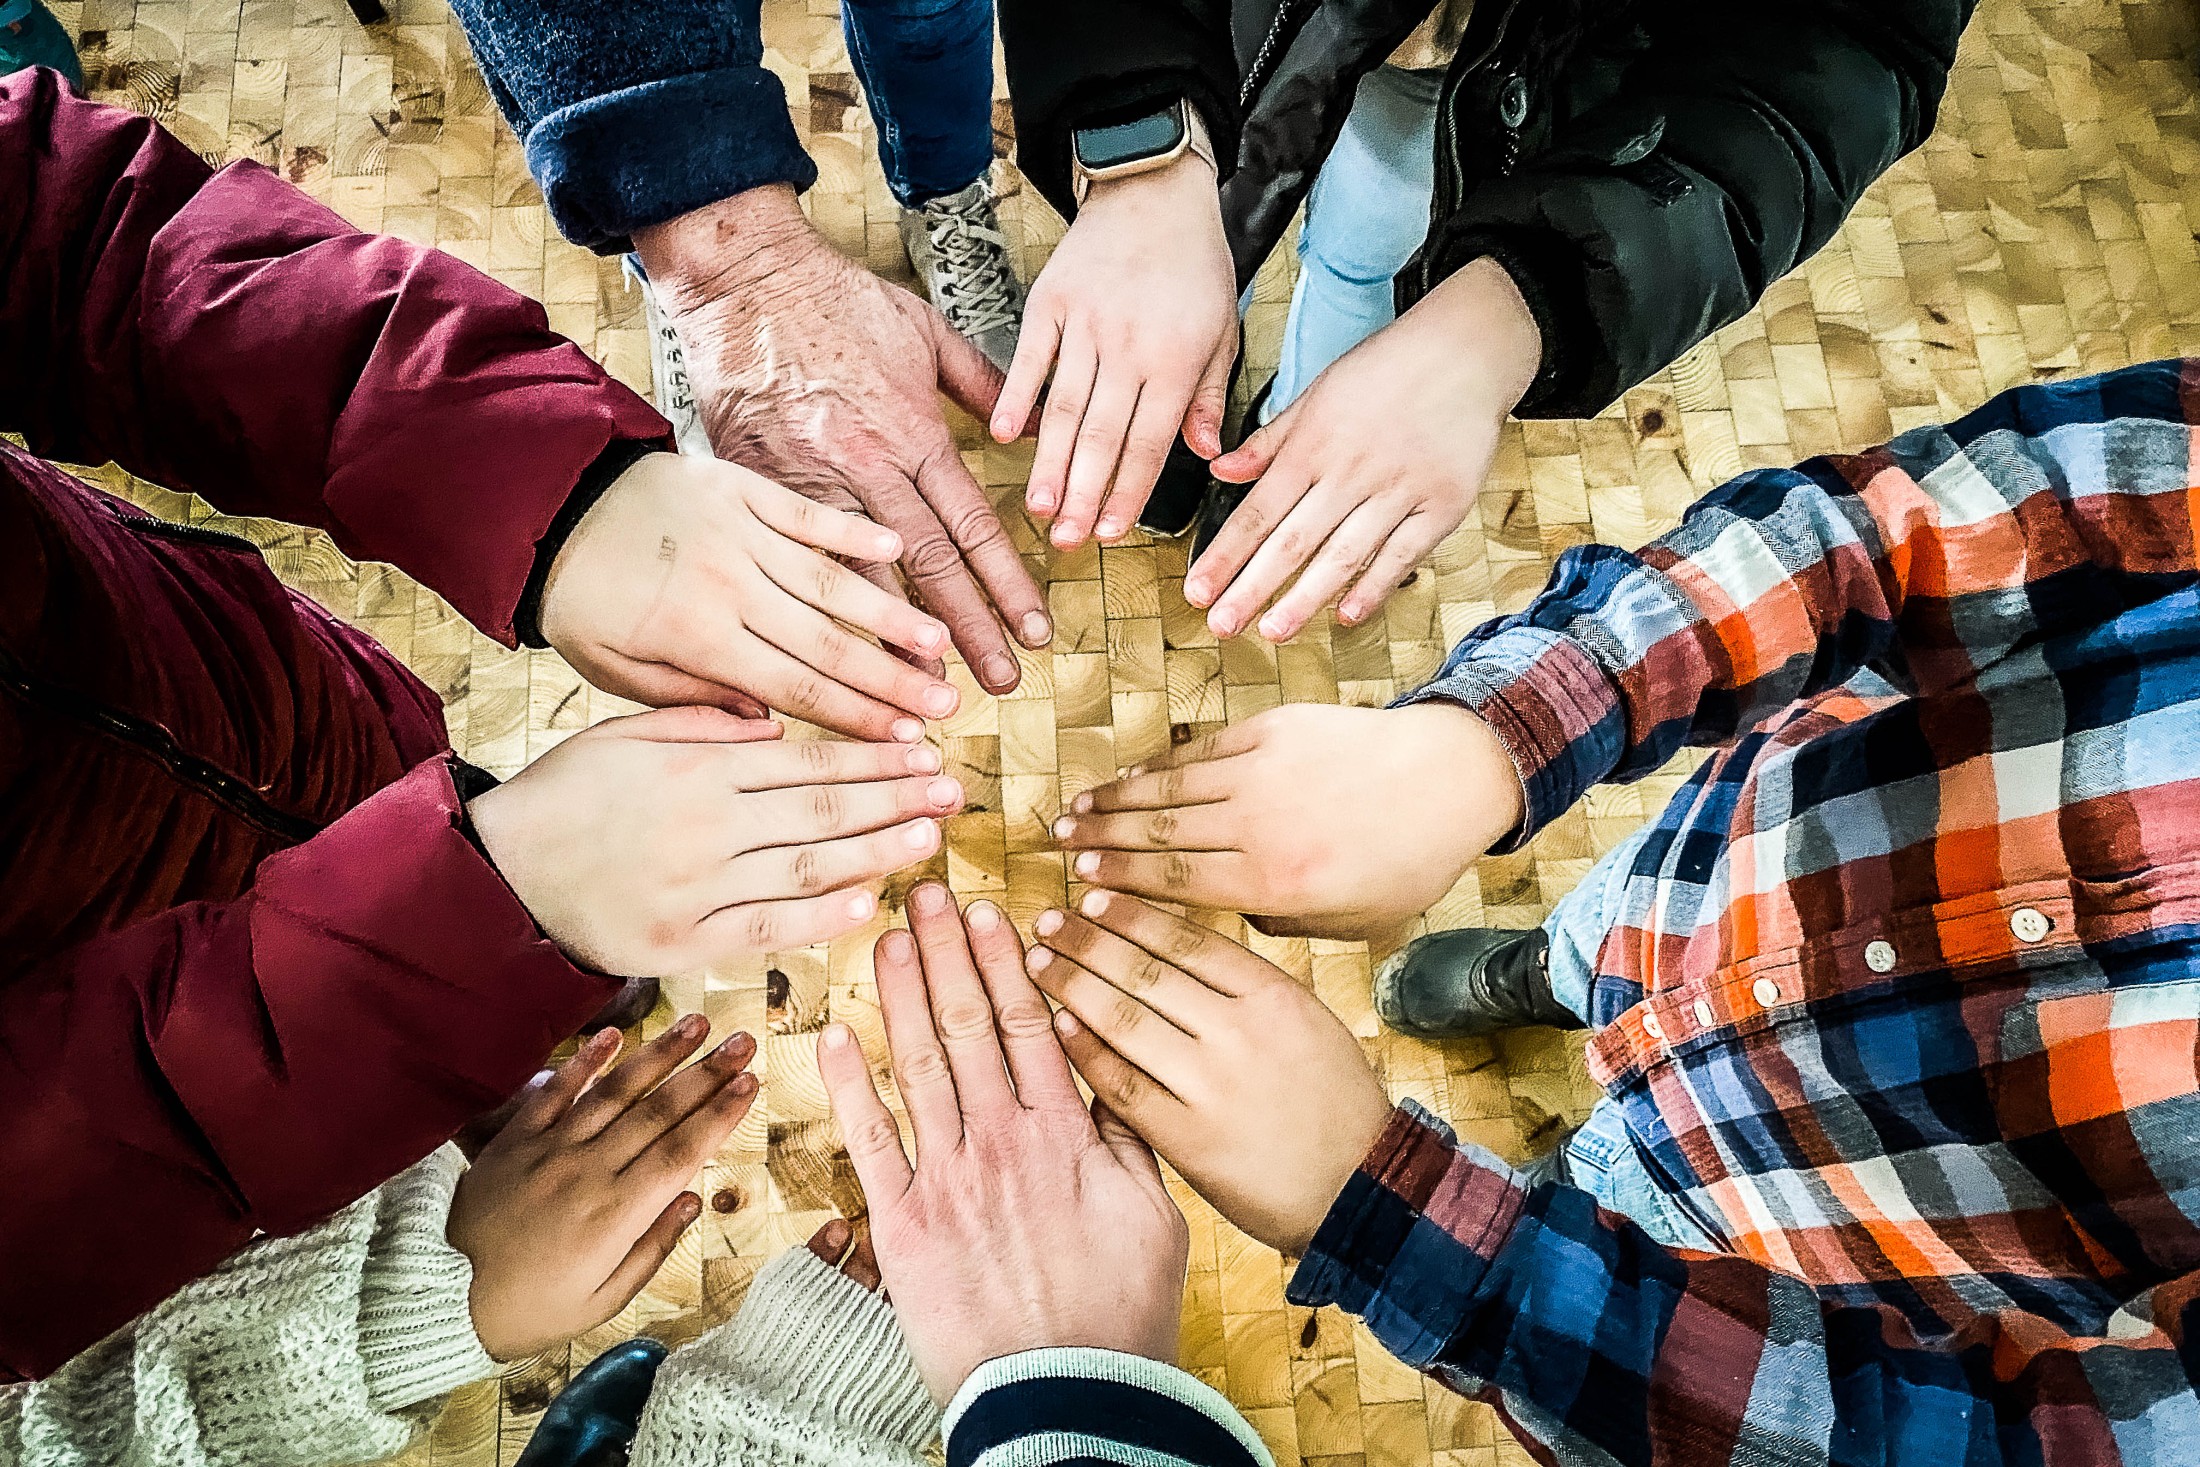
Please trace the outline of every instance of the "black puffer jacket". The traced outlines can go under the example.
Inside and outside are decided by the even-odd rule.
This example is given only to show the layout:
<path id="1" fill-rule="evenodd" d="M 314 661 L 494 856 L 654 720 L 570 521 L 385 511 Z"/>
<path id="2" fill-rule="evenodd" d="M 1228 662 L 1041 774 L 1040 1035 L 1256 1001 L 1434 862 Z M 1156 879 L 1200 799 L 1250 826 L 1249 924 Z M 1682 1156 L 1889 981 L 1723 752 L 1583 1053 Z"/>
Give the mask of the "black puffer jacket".
<path id="1" fill-rule="evenodd" d="M 1866 187 L 1931 130 L 1970 0 L 1479 0 L 1441 92 L 1432 224 L 1424 247 L 1396 281 L 1400 311 L 1471 259 L 1494 256 L 1518 282 L 1542 328 L 1546 361 L 1518 412 L 1524 416 L 1587 417 L 1753 305 L 1766 287 L 1824 245 Z M 1433 0 L 999 0 L 1023 170 L 1067 214 L 1069 130 L 1187 96 L 1209 121 L 1225 171 L 1224 212 L 1241 279 L 1248 279 L 1285 231 L 1343 125 L 1358 82 L 1414 30 Z"/>

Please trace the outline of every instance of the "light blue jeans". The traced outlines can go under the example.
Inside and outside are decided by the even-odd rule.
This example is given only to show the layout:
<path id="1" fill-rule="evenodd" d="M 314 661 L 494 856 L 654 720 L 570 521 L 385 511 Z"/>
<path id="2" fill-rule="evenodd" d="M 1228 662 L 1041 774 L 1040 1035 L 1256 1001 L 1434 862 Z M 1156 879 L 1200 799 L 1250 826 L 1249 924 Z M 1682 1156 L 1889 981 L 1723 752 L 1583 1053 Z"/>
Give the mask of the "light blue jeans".
<path id="1" fill-rule="evenodd" d="M 1294 288 L 1278 368 L 1263 410 L 1263 422 L 1294 400 L 1329 364 L 1395 318 L 1391 281 L 1426 238 L 1433 186 L 1434 124 L 1442 73 L 1381 66 L 1362 80 L 1340 137 L 1323 164 L 1309 194 L 1297 248 L 1300 269 Z"/>
<path id="2" fill-rule="evenodd" d="M 1669 1194 L 1664 1184 L 1647 1169 L 1630 1138 L 1621 1106 L 1608 1095 L 1599 1099 L 1582 1125 L 1556 1153 L 1522 1169 L 1532 1180 L 1557 1180 L 1589 1192 L 1604 1209 L 1632 1219 L 1656 1240 L 1668 1246 L 1714 1251 L 1720 1246 Z M 1549 941 L 1549 979 L 1554 998 L 1588 1023 L 1590 988 L 1598 952 L 1619 915 L 1620 900 L 1637 853 L 1650 830 L 1648 824 L 1598 860 L 1578 885 L 1557 903 L 1543 926 Z"/>

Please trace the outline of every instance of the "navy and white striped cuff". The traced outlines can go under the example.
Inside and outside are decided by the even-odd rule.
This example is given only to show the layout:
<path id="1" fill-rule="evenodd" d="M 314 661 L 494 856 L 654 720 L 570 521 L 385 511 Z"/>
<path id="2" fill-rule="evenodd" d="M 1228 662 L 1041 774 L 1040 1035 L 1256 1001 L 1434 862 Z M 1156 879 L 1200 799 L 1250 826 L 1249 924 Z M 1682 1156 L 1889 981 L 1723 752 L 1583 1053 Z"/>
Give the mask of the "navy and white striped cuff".
<path id="1" fill-rule="evenodd" d="M 947 1409 L 943 1425 L 948 1467 L 1048 1467 L 1087 1462 L 1126 1467 L 1274 1467 L 1265 1445 L 1221 1394 L 1179 1369 L 1131 1354 L 1094 1348 L 1054 1348 L 1026 1352 L 985 1363 L 967 1379 Z"/>

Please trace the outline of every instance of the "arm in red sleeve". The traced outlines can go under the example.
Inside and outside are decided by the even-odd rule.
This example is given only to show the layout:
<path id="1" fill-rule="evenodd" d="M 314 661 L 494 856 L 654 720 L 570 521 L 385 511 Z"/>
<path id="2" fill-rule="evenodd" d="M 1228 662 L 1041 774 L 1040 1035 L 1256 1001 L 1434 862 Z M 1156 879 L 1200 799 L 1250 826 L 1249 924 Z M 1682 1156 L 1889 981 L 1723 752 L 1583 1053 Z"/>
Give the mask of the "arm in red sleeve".
<path id="1" fill-rule="evenodd" d="M 66 949 L 0 989 L 0 1174 L 9 1178 L 0 1211 L 0 1376 L 39 1377 L 217 1264 L 260 1232 L 292 1232 L 346 1205 L 426 1155 L 467 1120 L 518 1090 L 553 1047 L 606 1001 L 611 983 L 568 964 L 464 832 L 449 761 L 430 760 L 308 840 L 261 862 L 253 887 L 233 901 L 182 906 Z"/>
<path id="2" fill-rule="evenodd" d="M 52 73 L 32 69 L 0 80 L 0 299 L 0 428 L 23 432 L 36 453 L 84 463 L 108 461 L 234 512 L 322 527 L 351 556 L 392 562 L 441 593 L 482 630 L 510 644 L 513 617 L 543 536 L 586 469 L 615 441 L 666 439 L 669 429 L 650 407 L 548 327 L 542 308 L 453 258 L 393 238 L 364 234 L 255 163 L 214 172 L 146 117 L 72 98 Z"/>

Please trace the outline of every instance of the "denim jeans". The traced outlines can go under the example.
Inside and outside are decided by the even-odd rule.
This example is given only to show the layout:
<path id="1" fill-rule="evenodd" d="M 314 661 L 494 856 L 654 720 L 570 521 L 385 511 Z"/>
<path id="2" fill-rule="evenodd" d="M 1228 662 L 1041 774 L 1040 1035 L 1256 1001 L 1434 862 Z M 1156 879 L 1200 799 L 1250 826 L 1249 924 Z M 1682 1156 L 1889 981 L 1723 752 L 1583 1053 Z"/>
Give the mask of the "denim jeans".
<path id="1" fill-rule="evenodd" d="M 1654 1239 L 1669 1246 L 1715 1251 L 1719 1246 L 1669 1195 L 1664 1185 L 1647 1170 L 1630 1138 L 1621 1106 L 1608 1096 L 1600 1098 L 1583 1124 L 1557 1153 L 1524 1169 L 1532 1178 L 1562 1181 L 1589 1192 L 1605 1210 L 1630 1218 Z M 1633 861 L 1650 828 L 1646 825 L 1596 862 L 1584 879 L 1555 905 L 1543 928 L 1549 940 L 1549 979 L 1554 998 L 1588 1022 L 1590 984 L 1599 949 L 1618 916 L 1618 907 Z"/>
<path id="2" fill-rule="evenodd" d="M 1310 192 L 1297 247 L 1300 269 L 1293 291 L 1278 369 L 1264 405 L 1264 420 L 1288 405 L 1332 362 L 1394 318 L 1392 281 L 1426 237 L 1433 186 L 1434 126 L 1441 72 L 1404 70 L 1385 65 L 1363 78 L 1339 139 L 1323 163 Z"/>
<path id="3" fill-rule="evenodd" d="M 848 52 L 877 129 L 884 173 L 895 198 L 908 207 L 959 191 L 986 174 L 992 158 L 993 0 L 842 0 L 841 13 Z"/>

